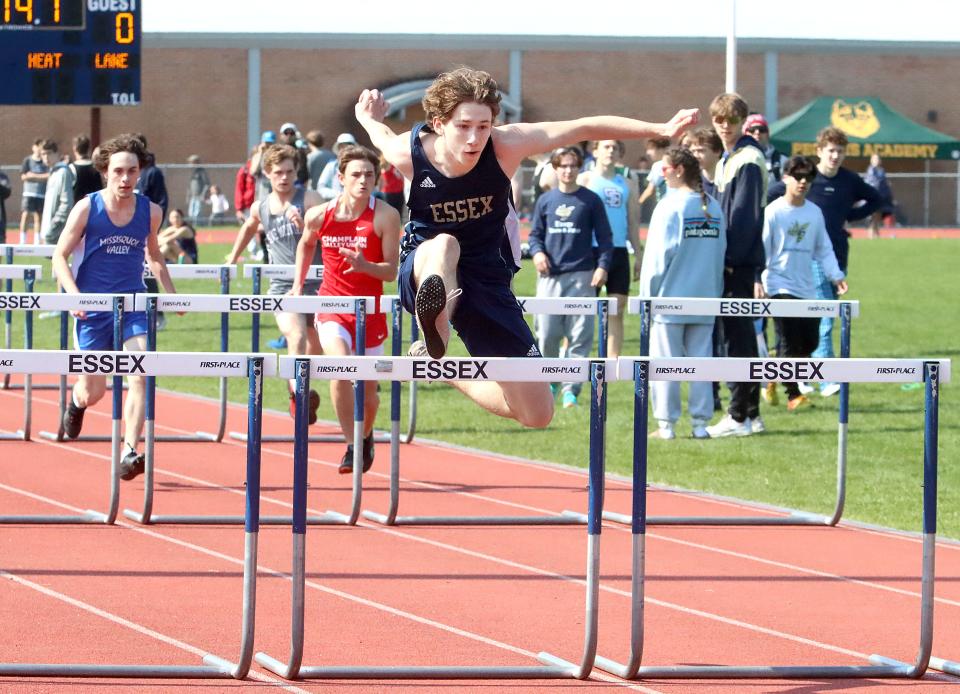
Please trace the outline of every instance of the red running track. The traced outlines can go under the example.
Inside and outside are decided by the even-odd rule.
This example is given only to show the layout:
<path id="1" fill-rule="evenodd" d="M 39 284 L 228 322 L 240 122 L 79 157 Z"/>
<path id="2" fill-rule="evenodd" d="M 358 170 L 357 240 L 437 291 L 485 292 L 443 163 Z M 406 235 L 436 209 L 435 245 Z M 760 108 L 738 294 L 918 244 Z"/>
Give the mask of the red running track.
<path id="1" fill-rule="evenodd" d="M 586 544 L 584 527 L 382 527 L 362 520 L 359 527 L 308 528 L 305 664 L 473 664 L 532 665 L 541 649 L 578 661 L 582 649 Z M 912 661 L 918 641 L 920 544 L 915 538 L 843 525 L 837 528 L 652 528 L 648 536 L 645 664 L 863 664 L 872 652 Z M 123 519 L 114 526 L 0 526 L 0 660 L 7 662 L 116 662 L 195 665 L 206 651 L 234 660 L 239 650 L 243 532 L 239 527 L 141 526 Z M 208 692 L 281 686 L 308 692 L 562 692 L 592 688 L 662 692 L 809 692 L 842 689 L 949 691 L 960 679 L 930 672 L 922 681 L 649 681 L 626 683 L 596 670 L 590 681 L 335 681 L 286 683 L 254 664 L 249 680 L 159 681 L 0 678 L 0 692 Z M 498 515 L 586 508 L 586 477 L 581 472 L 422 443 L 401 447 L 401 513 Z M 0 442 L 0 514 L 74 513 L 106 503 L 109 444 L 36 442 Z M 229 443 L 158 443 L 155 513 L 243 514 L 244 445 Z M 291 534 L 287 527 L 263 527 L 260 539 L 256 648 L 285 661 L 289 646 Z M 629 643 L 630 533 L 626 527 L 607 523 L 602 534 L 600 654 L 624 661 Z M 935 655 L 960 659 L 960 546 L 942 542 L 938 549 Z M 343 444 L 311 445 L 309 509 L 348 509 L 350 480 L 335 473 Z M 262 514 L 290 513 L 292 458 L 291 444 L 264 444 Z M 190 431 L 215 425 L 216 405 L 193 397 L 160 393 L 158 434 Z M 666 491 L 650 493 L 651 514 L 743 514 L 744 508 L 731 502 Z M 376 466 L 365 478 L 364 507 L 383 511 L 387 505 L 386 445 L 379 445 Z M 11 431 L 20 424 L 22 393 L 0 390 L 0 429 Z M 55 426 L 55 393 L 35 392 L 35 426 Z M 630 491 L 621 481 L 609 479 L 606 508 L 629 513 Z M 109 433 L 107 402 L 88 413 L 85 433 Z M 140 508 L 141 478 L 122 485 L 121 507 Z M 290 433 L 289 416 L 271 413 L 265 419 L 265 433 Z M 246 426 L 243 408 L 231 406 L 227 430 Z M 608 445 L 629 445 L 626 440 L 611 436 Z"/>

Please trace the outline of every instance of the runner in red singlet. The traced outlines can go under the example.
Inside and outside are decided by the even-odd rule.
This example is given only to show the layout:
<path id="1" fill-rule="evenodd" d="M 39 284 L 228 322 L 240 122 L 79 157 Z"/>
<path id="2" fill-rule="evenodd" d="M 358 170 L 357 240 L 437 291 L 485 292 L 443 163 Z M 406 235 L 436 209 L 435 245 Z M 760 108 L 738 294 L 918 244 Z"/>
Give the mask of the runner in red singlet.
<path id="1" fill-rule="evenodd" d="M 378 304 L 383 291 L 383 282 L 395 280 L 397 273 L 401 224 L 399 214 L 393 207 L 373 197 L 380 162 L 373 152 L 361 146 L 341 147 L 338 153 L 338 174 L 343 187 L 341 196 L 309 211 L 305 220 L 307 232 L 302 235 L 297 251 L 293 295 L 301 294 L 307 269 L 317 243 L 321 244 L 324 272 L 319 294 L 337 296 L 375 296 Z M 321 346 L 325 355 L 332 356 L 354 354 L 356 341 L 356 320 L 354 314 L 317 314 L 316 318 Z M 338 470 L 342 474 L 352 473 L 353 453 L 353 390 L 350 381 L 330 381 L 331 400 L 348 446 Z M 366 382 L 365 387 L 363 470 L 368 471 L 374 459 L 373 426 L 379 404 L 376 382 Z M 383 343 L 387 336 L 386 316 L 378 311 L 367 314 L 365 348 L 367 355 L 383 355 Z"/>

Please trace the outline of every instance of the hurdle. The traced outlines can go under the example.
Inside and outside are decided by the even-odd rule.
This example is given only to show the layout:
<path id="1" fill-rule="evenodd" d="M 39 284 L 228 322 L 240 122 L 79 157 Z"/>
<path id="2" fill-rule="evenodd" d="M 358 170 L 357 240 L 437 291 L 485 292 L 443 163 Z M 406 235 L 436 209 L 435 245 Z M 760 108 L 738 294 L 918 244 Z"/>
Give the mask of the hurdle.
<path id="1" fill-rule="evenodd" d="M 221 375 L 226 371 L 229 376 L 246 376 L 248 380 L 248 416 L 249 444 L 246 451 L 246 504 L 240 653 L 236 662 L 208 653 L 201 658 L 204 665 L 173 665 L 18 663 L 0 663 L 0 676 L 93 677 L 131 677 L 177 679 L 245 679 L 252 661 L 255 625 L 257 550 L 260 519 L 260 456 L 259 435 L 262 423 L 262 393 L 263 377 L 275 373 L 276 363 L 272 355 L 234 355 L 237 367 L 204 367 L 204 362 L 215 362 L 223 357 L 216 353 L 154 353 L 94 352 L 23 352 L 19 353 L 3 353 L 3 359 L 11 358 L 17 372 L 52 373 L 75 373 L 95 364 L 98 374 L 119 374 L 201 376 Z M 113 483 L 116 487 L 118 460 L 114 458 L 112 464 Z"/>
<path id="2" fill-rule="evenodd" d="M 37 301 L 33 292 L 35 280 L 41 277 L 42 270 L 41 266 L 31 265 L 18 265 L 12 266 L 0 265 L 0 279 L 7 279 L 7 292 L 0 296 L 0 306 L 6 309 L 6 316 L 12 316 L 11 308 L 24 309 L 24 345 L 25 349 L 31 349 L 33 340 L 33 318 L 32 307 Z M 0 433 L 0 440 L 30 440 L 31 432 L 32 400 L 32 374 L 28 373 L 24 375 L 23 389 L 24 393 L 24 420 L 23 427 L 13 434 Z M 20 295 L 13 294 L 11 284 L 13 279 L 23 279 L 25 293 Z M 5 336 L 5 349 L 11 349 L 11 325 L 8 326 Z M 9 383 L 9 374 L 4 374 L 3 389 L 12 390 Z"/>
<path id="3" fill-rule="evenodd" d="M 249 264 L 243 264 L 243 277 L 252 279 L 251 295 L 261 295 L 262 279 L 282 279 L 291 281 L 294 279 L 295 265 Z M 260 316 L 257 312 L 252 315 L 251 350 L 256 353 L 260 351 Z M 310 265 L 305 280 L 323 280 L 323 265 Z"/>
<path id="4" fill-rule="evenodd" d="M 940 384 L 950 381 L 950 361 L 911 359 L 787 359 L 619 358 L 618 378 L 634 380 L 633 506 L 631 515 L 632 543 L 631 639 L 629 660 L 625 665 L 598 655 L 595 666 L 625 679 L 647 678 L 651 679 L 848 678 L 920 678 L 928 667 L 933 637 L 934 579 L 936 541 L 937 465 L 939 398 Z M 799 380 L 845 382 L 923 382 L 925 387 L 922 518 L 923 540 L 921 587 L 921 610 L 919 643 L 915 663 L 909 664 L 876 655 L 870 656 L 871 665 L 778 665 L 740 666 L 716 665 L 642 666 L 645 559 L 648 394 L 649 380 L 709 381 L 720 380 L 747 382 L 796 380 L 801 369 L 806 375 Z M 791 369 L 790 377 L 783 377 L 781 367 Z"/>
<path id="5" fill-rule="evenodd" d="M 640 314 L 640 356 L 647 356 L 649 352 L 650 321 L 654 315 L 738 316 L 748 318 L 770 317 L 815 318 L 837 316 L 840 320 L 840 358 L 850 358 L 851 318 L 859 316 L 859 301 L 756 299 L 652 298 L 629 297 L 628 312 Z M 647 519 L 648 525 L 787 526 L 810 525 L 835 526 L 842 517 L 846 493 L 849 406 L 849 384 L 844 382 L 841 386 L 839 400 L 836 487 L 834 509 L 828 516 L 792 509 L 786 516 L 652 516 Z M 626 524 L 631 524 L 630 515 L 607 511 L 604 519 Z"/>
<path id="6" fill-rule="evenodd" d="M 105 312 L 109 310 L 113 313 L 113 347 L 115 351 L 122 351 L 123 343 L 123 329 L 125 313 L 133 309 L 134 303 L 133 295 L 119 294 L 50 294 L 41 296 L 41 305 L 50 305 L 50 310 L 60 310 L 60 350 L 68 350 L 68 311 L 77 310 L 96 312 Z M 65 441 L 62 419 L 67 407 L 67 374 L 60 374 L 58 387 L 59 392 L 57 428 L 56 432 L 40 431 L 39 437 L 59 442 Z M 114 377 L 108 387 L 112 393 L 113 407 L 122 412 L 122 394 L 124 387 L 122 377 Z M 113 441 L 113 436 L 91 435 L 82 435 L 72 441 L 101 442 Z"/>
<path id="7" fill-rule="evenodd" d="M 375 310 L 376 304 L 375 298 L 371 296 L 348 296 L 304 295 L 295 297 L 291 296 L 264 296 L 255 294 L 244 296 L 236 296 L 230 303 L 230 310 L 236 312 L 248 312 L 253 314 L 253 319 L 258 323 L 260 314 L 285 312 L 300 313 L 354 313 L 357 323 L 357 352 L 362 354 L 365 347 L 366 314 Z M 311 442 L 342 443 L 342 438 L 339 434 L 311 436 Z M 262 441 L 272 443 L 292 443 L 294 439 L 289 435 L 264 435 Z M 266 265 L 252 268 L 274 269 L 277 277 L 283 277 L 285 272 L 294 266 L 274 266 Z M 241 432 L 229 432 L 230 439 L 245 441 L 245 435 Z M 251 347 L 259 344 L 258 331 L 253 332 Z M 378 442 L 388 442 L 390 437 L 382 435 L 375 437 Z M 311 273 L 322 273 L 322 266 L 311 266 Z M 261 273 L 252 271 L 255 281 Z M 264 272 L 262 276 L 271 276 L 271 272 Z M 292 278 L 292 268 L 288 275 Z"/>
<path id="8" fill-rule="evenodd" d="M 218 279 L 220 295 L 229 295 L 231 280 L 237 278 L 237 270 L 235 265 L 190 264 L 186 265 L 175 264 L 166 266 L 170 277 L 174 279 Z M 228 402 L 227 377 L 221 377 L 219 383 L 219 400 L 218 423 L 214 433 L 199 431 L 192 435 L 165 435 L 155 437 L 158 442 L 194 442 L 203 441 L 222 442 L 225 433 Z M 220 314 L 220 348 L 222 352 L 229 352 L 229 312 L 225 311 Z M 148 320 L 147 347 L 148 351 L 156 351 L 156 322 Z M 135 306 L 135 311 L 145 310 L 146 300 L 138 295 Z M 145 272 L 144 278 L 153 276 Z"/>
<path id="9" fill-rule="evenodd" d="M 391 459 L 389 489 L 389 505 L 386 513 L 379 513 L 367 510 L 362 513 L 365 518 L 384 525 L 573 525 L 586 523 L 585 517 L 581 513 L 568 512 L 558 515 L 536 516 L 399 516 L 399 455 L 394 438 L 391 442 Z M 517 301 L 524 312 L 536 314 L 567 315 L 598 315 L 598 358 L 605 359 L 609 315 L 617 312 L 617 299 L 574 297 L 518 297 Z M 409 432 L 413 430 L 415 419 L 415 380 L 411 385 L 411 407 Z M 391 420 L 395 427 L 399 420 L 399 395 L 394 406 L 392 402 Z M 399 308 L 399 299 L 390 296 L 391 306 Z M 395 339 L 399 344 L 399 329 L 394 321 Z M 395 343 L 394 354 L 399 351 Z M 399 386 L 395 380 L 392 387 Z"/>
<path id="10" fill-rule="evenodd" d="M 54 245 L 14 244 L 0 244 L 0 251 L 6 265 L 13 265 L 15 257 L 46 258 L 52 257 Z M 4 348 L 9 350 L 12 346 L 11 338 L 12 326 L 12 313 L 7 309 L 4 313 Z M 13 279 L 23 279 L 17 273 L 1 277 L 5 280 L 5 292 L 13 292 Z M 10 380 L 10 374 L 4 374 L 1 388 L 7 390 L 19 390 L 25 386 L 11 385 Z M 55 388 L 37 384 L 33 389 L 44 390 Z M 39 272 L 35 278 L 40 279 Z"/>
<path id="11" fill-rule="evenodd" d="M 588 502 L 588 550 L 587 554 L 584 645 L 580 662 L 576 665 L 551 654 L 541 652 L 537 658 L 544 664 L 535 666 L 426 666 L 422 665 L 368 666 L 303 666 L 306 508 L 308 468 L 307 411 L 310 378 L 332 379 L 337 375 L 323 369 L 333 365 L 354 370 L 355 377 L 363 381 L 387 377 L 393 380 L 454 380 L 440 373 L 434 378 L 426 373 L 427 366 L 439 362 L 412 357 L 316 357 L 310 358 L 280 357 L 280 374 L 296 377 L 296 442 L 294 447 L 293 542 L 291 645 L 288 661 L 284 663 L 263 652 L 256 654 L 256 661 L 265 668 L 287 679 L 586 679 L 593 668 L 597 643 L 601 515 L 603 501 L 607 365 L 604 361 L 576 360 L 521 360 L 504 358 L 474 359 L 445 359 L 440 363 L 452 365 L 453 377 L 502 381 L 548 381 L 556 375 L 543 370 L 559 363 L 576 370 L 569 378 L 591 382 L 590 463 Z"/>

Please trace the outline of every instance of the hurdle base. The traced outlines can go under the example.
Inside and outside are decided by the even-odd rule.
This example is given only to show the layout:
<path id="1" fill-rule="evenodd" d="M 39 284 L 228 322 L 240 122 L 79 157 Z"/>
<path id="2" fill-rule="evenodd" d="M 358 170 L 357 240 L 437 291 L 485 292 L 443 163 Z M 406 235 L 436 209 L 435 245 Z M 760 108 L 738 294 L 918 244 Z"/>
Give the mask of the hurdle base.
<path id="1" fill-rule="evenodd" d="M 15 433 L 6 433 L 0 434 L 0 440 L 7 441 L 29 441 L 30 437 L 21 429 L 17 429 Z"/>
<path id="2" fill-rule="evenodd" d="M 945 673 L 960 677 L 960 662 L 949 661 L 936 657 L 931 656 L 929 660 L 929 668 Z"/>
<path id="3" fill-rule="evenodd" d="M 655 666 L 641 666 L 633 679 L 822 679 L 906 678 L 912 677 L 913 667 L 903 663 L 902 665 L 842 666 Z"/>
<path id="4" fill-rule="evenodd" d="M 133 666 L 125 665 L 77 664 L 0 664 L 0 676 L 45 677 L 93 677 L 138 678 L 191 679 L 197 678 L 210 679 L 214 678 L 225 679 L 234 677 L 231 671 L 225 671 L 219 666 L 193 666 L 147 665 Z"/>
<path id="5" fill-rule="evenodd" d="M 41 384 L 37 385 L 32 385 L 31 388 L 35 391 L 39 390 L 46 391 L 50 391 L 59 390 L 59 385 L 55 384 Z M 24 384 L 11 384 L 8 386 L 0 386 L 0 390 L 11 391 L 21 391 L 25 390 Z"/>
<path id="6" fill-rule="evenodd" d="M 279 661 L 265 653 L 260 652 L 255 655 L 256 662 L 266 669 L 288 680 L 309 679 L 446 679 L 450 680 L 463 679 L 562 679 L 573 678 L 574 674 L 569 667 L 551 666 L 464 666 L 460 667 L 454 666 L 301 666 L 296 673 L 291 672 L 287 664 Z"/>
<path id="7" fill-rule="evenodd" d="M 316 435 L 308 437 L 308 443 L 344 443 L 343 436 L 338 434 L 329 434 L 327 435 Z M 264 435 L 260 438 L 262 443 L 294 443 L 294 437 L 287 435 Z M 391 443 L 391 435 L 384 433 L 374 432 L 374 443 Z M 243 442 L 247 442 L 247 434 L 239 432 L 229 432 L 229 438 Z"/>
<path id="8" fill-rule="evenodd" d="M 646 525 L 689 525 L 712 526 L 826 526 L 833 525 L 831 517 L 800 511 L 793 511 L 789 515 L 777 516 L 647 516 Z M 627 525 L 632 525 L 632 515 L 606 511 L 601 515 L 605 520 Z"/>
<path id="9" fill-rule="evenodd" d="M 53 524 L 104 524 L 108 523 L 108 518 L 106 514 L 92 510 L 88 510 L 81 515 L 48 516 L 42 515 L 22 515 L 0 516 L 0 524 L 28 524 L 32 523 Z"/>
<path id="10" fill-rule="evenodd" d="M 207 516 L 185 515 L 173 515 L 151 514 L 148 518 L 141 512 L 126 509 L 122 512 L 125 517 L 143 525 L 245 525 L 246 520 L 244 516 L 228 515 L 211 515 Z M 308 525 L 339 525 L 344 524 L 341 514 L 330 514 L 319 516 L 309 516 L 305 519 Z M 258 522 L 262 525 L 292 525 L 292 516 L 261 516 Z"/>
<path id="11" fill-rule="evenodd" d="M 583 668 L 565 659 L 559 657 L 547 652 L 541 652 L 537 655 L 537 659 L 546 666 L 553 668 L 559 668 L 564 670 L 568 673 L 567 677 L 583 680 L 589 677 L 590 671 Z"/>
<path id="12" fill-rule="evenodd" d="M 87 442 L 112 442 L 112 437 L 107 435 L 83 435 L 74 439 L 70 439 L 58 433 L 42 431 L 38 434 L 42 439 L 58 442 L 80 443 Z M 216 439 L 215 435 L 204 432 L 197 432 L 195 436 L 183 435 L 167 435 L 154 437 L 154 442 L 167 443 L 183 443 L 215 441 Z M 140 443 L 145 443 L 145 437 L 141 436 Z"/>
<path id="13" fill-rule="evenodd" d="M 538 526 L 561 525 L 583 525 L 587 523 L 586 515 L 582 514 L 575 514 L 552 516 L 398 516 L 389 524 L 387 515 L 369 511 L 363 511 L 362 516 L 381 525 L 423 525 L 446 526 Z"/>

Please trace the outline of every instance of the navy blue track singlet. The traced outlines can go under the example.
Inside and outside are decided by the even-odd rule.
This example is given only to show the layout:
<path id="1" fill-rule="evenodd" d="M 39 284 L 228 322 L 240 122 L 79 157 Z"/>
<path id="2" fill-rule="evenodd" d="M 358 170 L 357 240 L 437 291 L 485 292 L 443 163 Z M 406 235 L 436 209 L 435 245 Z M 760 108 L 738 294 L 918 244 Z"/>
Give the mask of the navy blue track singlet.
<path id="1" fill-rule="evenodd" d="M 423 241 L 444 233 L 454 236 L 460 244 L 460 266 L 469 266 L 471 271 L 491 277 L 509 279 L 512 275 L 513 262 L 505 226 L 512 186 L 496 157 L 491 136 L 473 169 L 463 176 L 451 178 L 445 176 L 429 161 L 419 136 L 426 124 L 419 123 L 411 130 L 411 153 L 413 173 L 408 203 L 410 218 L 402 242 L 402 255 L 406 256 Z"/>

